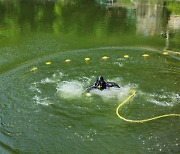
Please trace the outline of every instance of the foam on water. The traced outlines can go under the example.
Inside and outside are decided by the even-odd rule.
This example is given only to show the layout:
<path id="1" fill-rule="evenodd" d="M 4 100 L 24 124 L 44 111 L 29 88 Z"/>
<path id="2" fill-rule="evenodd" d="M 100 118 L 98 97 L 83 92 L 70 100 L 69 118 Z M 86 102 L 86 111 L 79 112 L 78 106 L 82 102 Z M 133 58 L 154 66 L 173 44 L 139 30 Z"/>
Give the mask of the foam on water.
<path id="1" fill-rule="evenodd" d="M 41 81 L 42 84 L 50 83 L 54 83 L 55 81 L 47 77 L 48 78 L 46 78 L 42 80 Z"/>
<path id="2" fill-rule="evenodd" d="M 77 81 L 64 81 L 62 82 L 57 84 L 56 91 L 57 89 L 57 94 L 66 99 L 71 98 L 69 99 L 74 98 L 80 98 L 82 96 L 83 92 L 83 84 L 81 82 Z"/>
<path id="3" fill-rule="evenodd" d="M 42 98 L 36 95 L 37 96 L 34 96 L 33 100 L 38 104 L 44 105 L 47 106 L 51 104 L 54 104 L 52 103 L 48 100 L 49 98 L 48 97 Z"/>
<path id="4" fill-rule="evenodd" d="M 66 76 L 61 72 L 60 73 L 59 71 L 55 73 L 51 76 L 53 77 L 48 78 L 47 76 L 46 78 L 41 80 L 41 83 L 44 84 L 52 83 L 56 83 L 60 81 L 61 81 L 62 77 Z"/>
<path id="5" fill-rule="evenodd" d="M 115 62 L 112 64 L 117 65 L 120 67 L 123 67 L 125 65 L 123 63 L 119 62 Z"/>
<path id="6" fill-rule="evenodd" d="M 170 107 L 175 106 L 173 104 L 169 103 L 166 101 L 159 101 L 155 99 L 151 99 L 150 101 L 155 104 L 157 105 L 164 106 L 172 106 Z"/>
<path id="7" fill-rule="evenodd" d="M 38 82 L 33 82 L 35 83 L 32 83 L 29 89 L 34 92 L 42 93 L 41 92 L 41 91 L 38 87 Z"/>
<path id="8" fill-rule="evenodd" d="M 57 95 L 58 95 L 63 98 L 67 99 L 78 98 L 82 97 L 83 95 L 86 91 L 86 89 L 90 84 L 92 80 L 95 80 L 95 78 L 94 76 L 89 78 L 86 77 L 78 78 L 78 80 L 68 81 L 63 81 L 59 83 L 57 83 L 56 92 L 57 90 Z M 109 99 L 116 99 L 121 100 L 128 96 L 129 94 L 130 89 L 132 89 L 132 87 L 130 85 L 119 88 L 112 88 L 106 89 L 102 91 L 101 91 L 97 89 L 92 89 L 90 93 L 94 95 L 98 95 L 98 96 L 102 97 L 102 98 L 105 102 L 106 100 L 109 101 Z M 123 79 L 119 78 L 117 78 L 112 81 L 120 81 Z"/>
<path id="9" fill-rule="evenodd" d="M 113 88 L 106 89 L 102 91 L 101 91 L 97 89 L 95 89 L 91 90 L 91 93 L 97 95 L 99 95 L 104 101 L 108 101 L 110 99 L 114 98 L 119 100 L 123 100 L 126 96 L 127 97 L 131 88 L 130 87 L 126 87 L 116 88 L 113 87 Z"/>
<path id="10" fill-rule="evenodd" d="M 179 103 L 180 99 L 180 95 L 177 93 L 171 92 L 167 92 L 163 90 L 159 91 L 162 93 L 160 94 L 155 93 L 147 94 L 146 94 L 142 92 L 140 92 L 140 94 L 145 96 L 147 100 L 148 101 L 157 105 L 162 106 L 167 106 L 172 107 Z"/>
<path id="11" fill-rule="evenodd" d="M 46 77 L 38 82 L 36 82 L 32 83 L 29 89 L 35 93 L 33 100 L 38 104 L 47 105 L 51 104 L 48 102 L 48 98 L 54 97 L 55 96 L 51 94 L 53 93 L 47 93 L 47 92 L 45 87 L 47 83 L 48 85 L 46 86 L 55 87 L 55 91 L 56 96 L 60 97 L 64 99 L 79 99 L 85 96 L 86 90 L 95 80 L 96 82 L 96 76 L 92 76 L 88 77 L 84 76 L 78 77 L 74 80 L 67 81 L 63 79 L 65 78 L 69 75 L 61 72 L 57 71 L 50 77 Z M 102 91 L 95 89 L 91 90 L 91 94 L 98 96 L 100 96 L 103 100 L 104 101 L 108 101 L 111 99 L 115 99 L 122 100 L 128 96 L 129 94 L 130 89 L 131 89 L 136 86 L 129 84 L 126 86 L 121 86 L 121 88 L 112 88 L 106 89 Z M 123 84 L 123 79 L 119 77 L 112 79 L 107 79 L 107 81 L 112 81 L 118 83 L 120 86 L 122 82 Z"/>

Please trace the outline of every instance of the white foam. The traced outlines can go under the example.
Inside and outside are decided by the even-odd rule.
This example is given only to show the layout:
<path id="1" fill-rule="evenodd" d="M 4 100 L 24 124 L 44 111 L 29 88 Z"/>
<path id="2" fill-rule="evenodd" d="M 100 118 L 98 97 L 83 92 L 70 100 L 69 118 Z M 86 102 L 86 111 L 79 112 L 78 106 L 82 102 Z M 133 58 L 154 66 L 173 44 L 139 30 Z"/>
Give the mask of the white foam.
<path id="1" fill-rule="evenodd" d="M 91 82 L 96 80 L 96 78 L 95 76 L 87 77 L 86 76 L 78 77 L 74 80 L 70 81 L 62 81 L 62 78 L 68 75 L 65 75 L 61 72 L 57 72 L 53 74 L 52 73 L 52 77 L 47 77 L 36 83 L 31 85 L 30 89 L 35 92 L 36 92 L 36 96 L 33 98 L 36 102 L 38 104 L 49 105 L 48 98 L 41 98 L 41 94 L 44 92 L 40 90 L 39 87 L 44 84 L 52 83 L 53 85 L 56 84 L 56 95 L 62 98 L 67 99 L 80 99 L 83 95 L 87 87 L 93 83 Z M 108 100 L 112 98 L 122 100 L 129 95 L 129 92 L 132 86 L 130 85 L 127 86 L 119 88 L 111 88 L 101 91 L 97 89 L 91 90 L 91 93 L 95 95 L 99 95 L 104 100 L 110 101 Z M 119 77 L 109 80 L 117 83 L 121 83 L 122 82 L 122 78 Z M 108 78 L 107 81 L 109 81 Z"/>
<path id="2" fill-rule="evenodd" d="M 69 98 L 78 98 L 82 96 L 83 90 L 83 84 L 81 82 L 77 81 L 63 81 L 62 83 L 58 83 L 56 88 L 57 92 L 57 94 L 64 98 L 68 99 Z"/>
<path id="3" fill-rule="evenodd" d="M 123 63 L 119 62 L 114 62 L 113 64 L 120 66 L 118 67 L 123 67 L 125 65 Z"/>
<path id="4" fill-rule="evenodd" d="M 167 92 L 163 91 L 163 94 L 159 94 L 153 93 L 154 94 L 149 94 L 149 98 L 148 96 L 147 100 L 157 105 L 164 106 L 169 106 L 171 107 L 179 103 L 180 99 L 180 95 L 172 92 Z"/>
<path id="5" fill-rule="evenodd" d="M 41 91 L 37 86 L 37 82 L 33 83 L 32 83 L 29 89 L 34 92 L 42 93 L 41 92 Z"/>
<path id="6" fill-rule="evenodd" d="M 103 100 L 108 100 L 114 98 L 118 99 L 119 100 L 125 99 L 123 98 L 125 97 L 129 94 L 130 88 L 131 87 L 125 87 L 117 88 L 111 87 L 113 88 L 105 89 L 102 91 L 101 91 L 97 89 L 95 89 L 91 90 L 91 93 L 97 95 L 101 96 Z"/>
<path id="7" fill-rule="evenodd" d="M 155 104 L 157 105 L 164 106 L 172 106 L 174 105 L 165 101 L 160 101 L 153 99 L 150 100 L 150 101 Z"/>
<path id="8" fill-rule="evenodd" d="M 58 73 L 54 73 L 51 78 L 46 77 L 45 79 L 42 79 L 40 83 L 43 84 L 52 83 L 56 83 L 60 81 L 63 76 L 66 76 L 61 72 L 56 72 Z"/>
<path id="9" fill-rule="evenodd" d="M 41 80 L 41 83 L 44 84 L 50 83 L 54 83 L 55 81 L 47 77 L 47 78 Z"/>
<path id="10" fill-rule="evenodd" d="M 47 106 L 51 104 L 52 104 L 48 99 L 48 97 L 42 98 L 36 95 L 37 96 L 34 96 L 33 100 L 38 104 L 39 104 Z"/>

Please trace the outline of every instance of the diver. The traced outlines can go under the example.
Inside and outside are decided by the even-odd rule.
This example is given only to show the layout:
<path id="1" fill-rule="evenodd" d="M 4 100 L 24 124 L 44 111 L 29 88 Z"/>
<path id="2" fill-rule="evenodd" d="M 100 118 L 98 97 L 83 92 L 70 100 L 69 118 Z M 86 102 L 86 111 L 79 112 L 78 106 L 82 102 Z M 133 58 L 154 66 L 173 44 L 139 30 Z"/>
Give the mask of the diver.
<path id="1" fill-rule="evenodd" d="M 102 90 L 112 87 L 120 88 L 121 87 L 117 84 L 113 82 L 105 82 L 103 77 L 101 76 L 99 76 L 96 81 L 93 85 L 87 88 L 87 92 L 89 92 L 93 89 L 97 89 Z"/>

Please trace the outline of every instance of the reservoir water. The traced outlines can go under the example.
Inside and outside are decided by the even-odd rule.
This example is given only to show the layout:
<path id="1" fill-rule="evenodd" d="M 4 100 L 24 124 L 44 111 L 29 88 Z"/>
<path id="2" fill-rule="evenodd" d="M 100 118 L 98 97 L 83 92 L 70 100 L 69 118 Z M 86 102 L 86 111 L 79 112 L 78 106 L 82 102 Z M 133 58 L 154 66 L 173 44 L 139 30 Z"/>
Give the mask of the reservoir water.
<path id="1" fill-rule="evenodd" d="M 121 113 L 125 118 L 137 120 L 149 118 L 160 115 L 173 113 L 180 114 L 180 79 L 180 5 L 180 1 L 155 0 L 52 0 L 0 0 L 0 153 L 63 153 L 67 154 L 92 153 L 118 153 L 180 153 L 180 117 L 168 117 L 144 123 L 134 123 L 126 122 L 118 118 L 115 113 L 117 106 L 126 99 L 132 89 L 136 89 L 136 94 L 130 102 L 121 109 Z M 120 85 L 121 89 L 113 89 L 101 91 L 97 90 L 93 91 L 90 97 L 86 93 L 87 87 L 93 84 L 100 75 L 104 77 L 106 81 L 113 81 Z M 87 62 L 85 58 L 91 58 Z M 104 55 L 109 58 L 103 59 Z"/>

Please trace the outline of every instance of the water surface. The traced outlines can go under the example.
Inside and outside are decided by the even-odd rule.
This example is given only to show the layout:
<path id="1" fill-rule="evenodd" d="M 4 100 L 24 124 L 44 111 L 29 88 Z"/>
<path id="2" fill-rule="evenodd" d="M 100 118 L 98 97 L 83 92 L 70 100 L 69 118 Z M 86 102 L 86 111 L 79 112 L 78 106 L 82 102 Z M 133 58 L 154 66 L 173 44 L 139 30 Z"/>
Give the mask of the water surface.
<path id="1" fill-rule="evenodd" d="M 128 96 L 131 89 L 135 89 L 137 94 L 120 112 L 129 119 L 142 119 L 169 113 L 179 113 L 179 103 L 180 99 L 179 92 L 179 82 L 180 64 L 179 60 L 180 30 L 180 3 L 176 1 L 143 1 L 139 0 L 135 1 L 113 1 L 99 0 L 95 1 L 83 0 L 73 1 L 63 0 L 50 1 L 30 0 L 22 0 L 8 1 L 0 0 L 0 7 L 0 123 L 0 153 L 7 153 L 162 153 L 176 153 L 180 152 L 179 117 L 171 117 L 141 124 L 128 123 L 121 120 L 115 114 L 116 107 Z M 91 97 L 87 97 L 86 88 L 94 82 L 99 75 L 104 76 L 105 80 L 118 83 L 122 88 L 102 91 L 94 91 Z M 109 56 L 108 60 L 103 60 L 102 56 Z M 163 54 L 164 50 L 170 51 L 168 55 Z M 86 57 L 90 58 L 89 62 L 84 61 Z M 65 59 L 72 59 L 66 64 Z M 142 57 L 146 53 L 150 57 Z M 129 58 L 124 58 L 124 55 L 129 55 Z"/>

